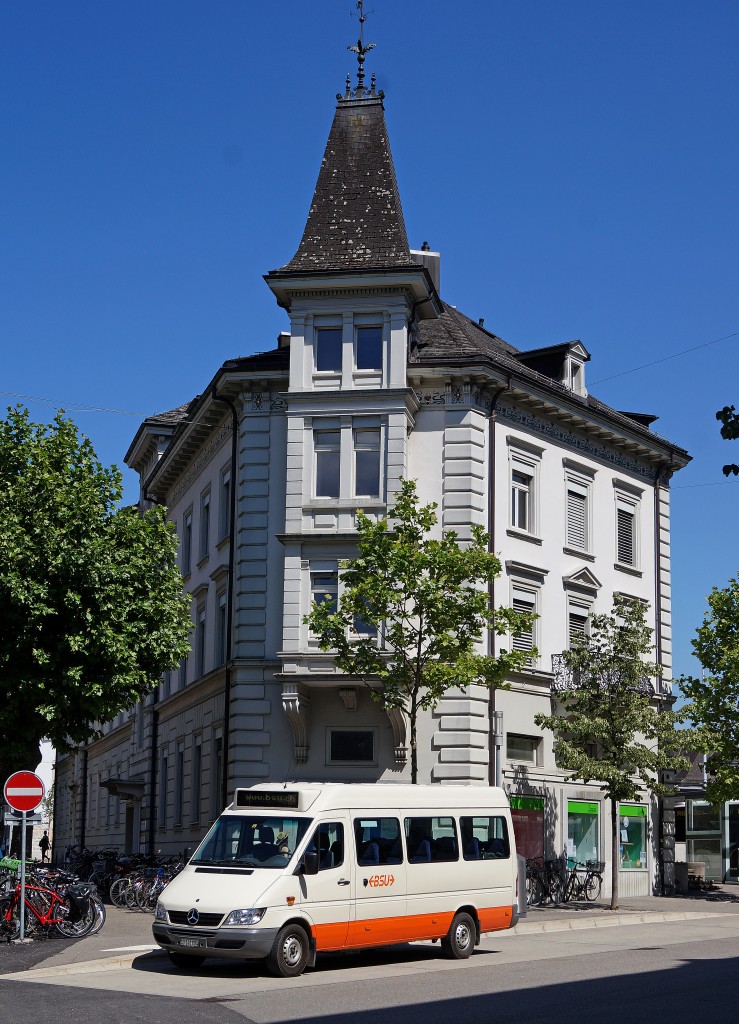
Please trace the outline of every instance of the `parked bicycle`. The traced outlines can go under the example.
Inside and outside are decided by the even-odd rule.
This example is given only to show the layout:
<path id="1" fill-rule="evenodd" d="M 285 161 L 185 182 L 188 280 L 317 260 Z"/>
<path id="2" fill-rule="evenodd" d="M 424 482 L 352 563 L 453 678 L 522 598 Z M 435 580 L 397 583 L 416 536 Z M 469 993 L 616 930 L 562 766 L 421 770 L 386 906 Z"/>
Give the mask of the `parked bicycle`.
<path id="1" fill-rule="evenodd" d="M 24 933 L 41 932 L 48 934 L 53 930 L 66 937 L 79 937 L 90 933 L 96 926 L 99 916 L 91 888 L 83 883 L 73 883 L 59 890 L 46 884 L 43 879 L 31 874 L 26 878 L 24 903 L 21 909 L 21 887 L 19 882 L 12 892 L 0 901 L 0 931 L 9 942 L 20 935 L 21 913 L 23 913 Z"/>
<path id="2" fill-rule="evenodd" d="M 588 861 L 585 865 L 577 864 L 571 868 L 564 883 L 563 902 L 574 900 L 584 899 L 591 902 L 599 898 L 602 886 L 602 874 L 604 867 L 603 862 Z"/>
<path id="3" fill-rule="evenodd" d="M 564 865 L 563 859 L 544 860 L 540 858 L 527 859 L 526 883 L 527 901 L 528 906 L 537 906 L 550 902 L 556 905 L 560 903 L 563 898 L 564 884 L 562 873 Z"/>

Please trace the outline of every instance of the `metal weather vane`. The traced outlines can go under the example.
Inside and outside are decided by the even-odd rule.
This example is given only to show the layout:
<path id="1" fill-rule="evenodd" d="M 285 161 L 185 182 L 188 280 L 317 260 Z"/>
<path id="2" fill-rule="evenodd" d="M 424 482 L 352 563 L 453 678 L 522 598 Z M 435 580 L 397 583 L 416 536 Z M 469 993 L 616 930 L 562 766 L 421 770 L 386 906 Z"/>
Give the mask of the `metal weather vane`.
<path id="1" fill-rule="evenodd" d="M 364 92 L 364 64 L 367 53 L 374 49 L 376 44 L 372 43 L 365 45 L 363 41 L 363 27 L 367 17 L 363 9 L 363 0 L 357 0 L 356 6 L 359 13 L 359 37 L 356 44 L 346 48 L 351 52 L 354 52 L 357 56 L 358 63 L 357 82 L 357 93 L 360 97 Z"/>

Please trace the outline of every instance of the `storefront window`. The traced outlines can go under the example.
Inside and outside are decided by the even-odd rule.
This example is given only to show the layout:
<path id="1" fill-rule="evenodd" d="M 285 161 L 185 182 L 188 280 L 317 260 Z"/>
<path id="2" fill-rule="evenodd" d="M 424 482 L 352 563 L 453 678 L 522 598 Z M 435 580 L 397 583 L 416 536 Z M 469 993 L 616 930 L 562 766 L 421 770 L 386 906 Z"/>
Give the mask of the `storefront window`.
<path id="1" fill-rule="evenodd" d="M 646 806 L 620 805 L 619 812 L 620 864 L 621 870 L 638 870 L 647 868 L 647 810 Z"/>
<path id="2" fill-rule="evenodd" d="M 599 806 L 597 802 L 570 801 L 568 803 L 568 837 L 567 844 L 568 866 L 599 860 L 598 852 L 599 846 L 598 824 Z"/>
<path id="3" fill-rule="evenodd" d="M 718 838 L 687 838 L 687 849 L 688 863 L 699 862 L 705 863 L 705 878 L 722 881 L 723 877 L 722 840 Z"/>
<path id="4" fill-rule="evenodd" d="M 545 849 L 544 811 L 545 803 L 543 797 L 511 796 L 510 801 L 512 821 L 516 842 L 517 851 L 527 859 L 544 858 Z"/>
<path id="5" fill-rule="evenodd" d="M 721 808 L 704 802 L 692 801 L 688 801 L 688 811 L 689 815 L 688 826 L 688 831 L 693 832 L 721 832 Z"/>

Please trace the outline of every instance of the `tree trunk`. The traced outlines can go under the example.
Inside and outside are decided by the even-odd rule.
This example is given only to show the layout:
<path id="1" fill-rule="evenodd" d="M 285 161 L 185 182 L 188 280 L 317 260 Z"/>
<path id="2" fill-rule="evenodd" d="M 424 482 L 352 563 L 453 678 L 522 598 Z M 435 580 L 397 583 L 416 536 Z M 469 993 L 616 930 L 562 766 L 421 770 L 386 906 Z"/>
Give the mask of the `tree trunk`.
<path id="1" fill-rule="evenodd" d="M 620 860 L 619 856 L 620 848 L 619 836 L 618 803 L 616 799 L 612 797 L 611 802 L 611 824 L 612 828 L 611 859 L 611 888 L 612 890 L 610 908 L 612 910 L 618 910 L 618 887 Z"/>
<path id="2" fill-rule="evenodd" d="M 415 785 L 417 782 L 418 767 L 417 762 L 417 739 L 416 735 L 417 727 L 417 702 L 415 692 L 411 698 L 411 704 L 409 716 L 410 734 L 411 762 L 411 783 Z"/>

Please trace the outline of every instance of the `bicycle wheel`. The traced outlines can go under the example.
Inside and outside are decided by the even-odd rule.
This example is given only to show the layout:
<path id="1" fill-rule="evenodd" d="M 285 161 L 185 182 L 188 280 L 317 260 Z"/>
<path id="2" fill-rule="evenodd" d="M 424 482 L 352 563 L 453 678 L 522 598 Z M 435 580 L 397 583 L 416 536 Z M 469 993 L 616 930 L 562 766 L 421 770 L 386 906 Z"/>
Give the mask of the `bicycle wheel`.
<path id="1" fill-rule="evenodd" d="M 68 916 L 62 920 L 57 921 L 55 926 L 58 932 L 65 937 L 81 937 L 90 934 L 96 922 L 97 916 L 96 908 L 92 898 L 90 899 L 86 910 L 78 917 L 74 920 L 70 920 Z"/>
<path id="2" fill-rule="evenodd" d="M 584 886 L 586 900 L 593 902 L 598 899 L 601 893 L 602 880 L 599 874 L 593 873 L 589 873 L 586 878 Z"/>
<path id="3" fill-rule="evenodd" d="M 528 906 L 538 906 L 542 901 L 543 893 L 541 883 L 538 877 L 532 874 L 528 874 L 526 878 L 526 897 Z"/>
<path id="4" fill-rule="evenodd" d="M 104 924 L 106 919 L 106 910 L 103 902 L 99 895 L 91 897 L 91 903 L 93 904 L 95 912 L 95 920 L 88 934 L 95 934 L 100 931 Z"/>
<path id="5" fill-rule="evenodd" d="M 113 905 L 120 909 L 124 909 L 127 905 L 126 900 L 126 894 L 131 884 L 129 876 L 124 876 L 113 881 L 110 887 L 109 897 Z"/>
<path id="6" fill-rule="evenodd" d="M 564 899 L 564 884 L 561 876 L 557 874 L 553 874 L 549 880 L 549 898 L 554 905 L 559 905 Z"/>

